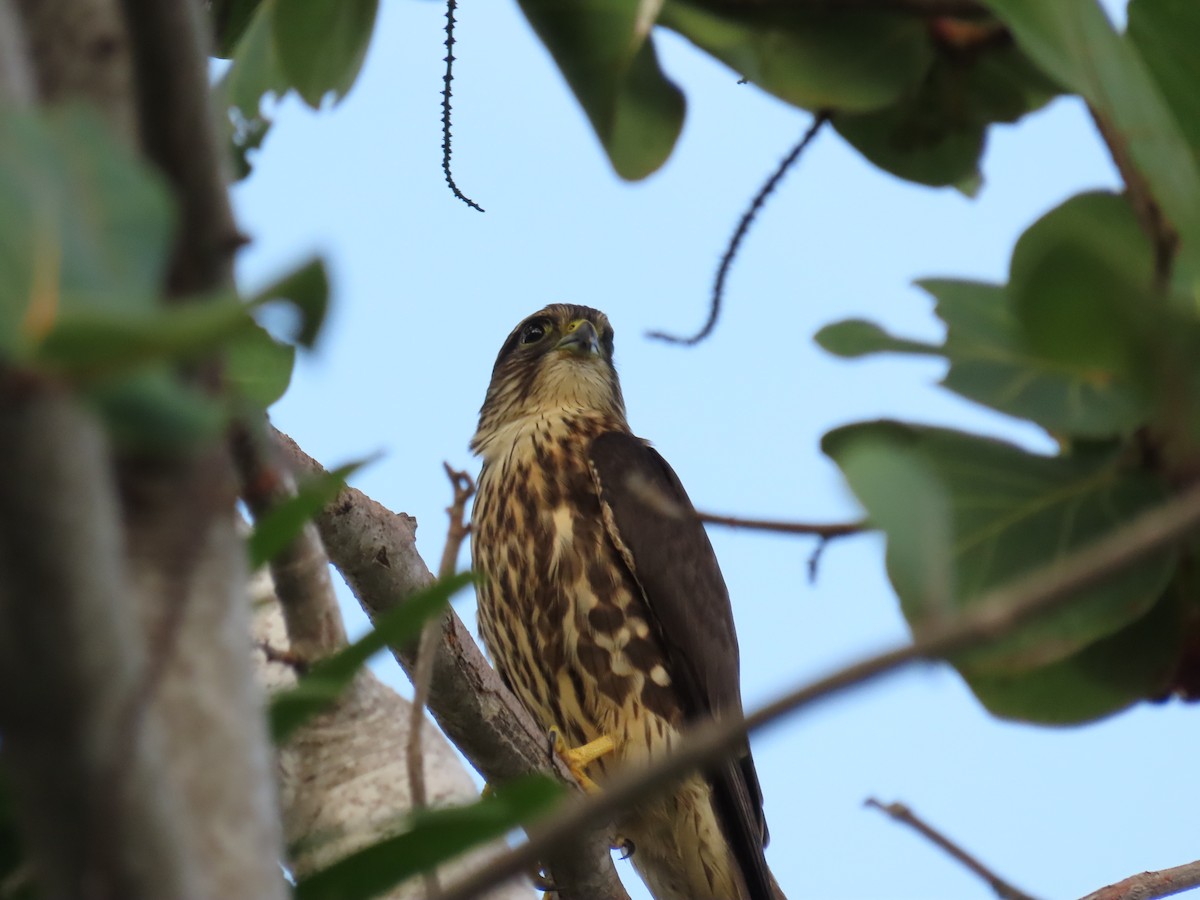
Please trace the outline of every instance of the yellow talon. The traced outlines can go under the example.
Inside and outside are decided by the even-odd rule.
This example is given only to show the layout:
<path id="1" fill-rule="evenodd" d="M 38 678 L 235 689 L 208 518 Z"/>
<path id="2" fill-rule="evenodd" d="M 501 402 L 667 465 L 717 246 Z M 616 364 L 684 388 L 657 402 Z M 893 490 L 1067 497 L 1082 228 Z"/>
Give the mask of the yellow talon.
<path id="1" fill-rule="evenodd" d="M 580 786 L 586 793 L 593 794 L 600 792 L 600 788 L 586 773 L 586 766 L 597 759 L 615 751 L 615 743 L 612 737 L 607 734 L 576 748 L 569 748 L 559 730 L 552 727 L 549 732 L 554 752 L 563 760 Z"/>

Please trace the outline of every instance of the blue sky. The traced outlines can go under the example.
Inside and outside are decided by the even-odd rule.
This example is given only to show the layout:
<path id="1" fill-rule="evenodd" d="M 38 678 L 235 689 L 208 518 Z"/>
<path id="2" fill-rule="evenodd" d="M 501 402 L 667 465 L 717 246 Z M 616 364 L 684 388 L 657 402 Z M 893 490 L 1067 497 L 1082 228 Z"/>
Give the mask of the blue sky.
<path id="1" fill-rule="evenodd" d="M 905 184 L 877 171 L 827 130 L 763 211 L 728 281 L 725 312 L 713 338 L 690 351 L 646 339 L 647 330 L 692 331 L 703 321 L 715 266 L 746 202 L 808 124 L 807 116 L 766 96 L 669 34 L 658 37 L 664 69 L 688 92 L 689 113 L 682 139 L 665 169 L 641 184 L 626 184 L 613 174 L 567 88 L 511 2 L 463 5 L 458 15 L 454 167 L 459 186 L 488 210 L 481 216 L 451 197 L 440 171 L 441 3 L 382 3 L 380 26 L 359 83 L 341 105 L 316 116 L 292 101 L 283 103 L 254 175 L 234 193 L 239 219 L 254 242 L 242 256 L 239 275 L 252 287 L 316 250 L 331 262 L 335 293 L 329 327 L 274 413 L 275 422 L 327 465 L 384 451 L 354 482 L 382 502 L 419 518 L 419 546 L 428 562 L 440 557 L 449 491 L 440 464 L 477 469 L 467 447 L 498 346 L 516 321 L 548 302 L 567 301 L 603 308 L 617 330 L 617 356 L 632 425 L 671 461 L 700 509 L 754 516 L 837 522 L 860 514 L 835 468 L 818 451 L 821 434 L 841 423 L 886 416 L 995 434 L 1037 449 L 1050 446 L 1042 433 L 961 401 L 937 387 L 939 363 L 886 358 L 850 363 L 827 356 L 810 339 L 823 324 L 850 316 L 869 317 L 900 333 L 936 340 L 941 331 L 914 279 L 943 276 L 1004 280 L 1013 240 L 1038 216 L 1081 189 L 1115 184 L 1115 174 L 1081 106 L 1068 100 L 991 135 L 978 198 Z M 794 898 L 985 898 L 992 892 L 918 838 L 861 805 L 868 796 L 906 802 L 1022 887 L 1045 898 L 1074 897 L 1132 873 L 1186 862 L 1195 855 L 1193 829 L 1182 827 L 1179 774 L 1193 769 L 1194 724 L 1179 705 L 1143 706 L 1092 727 L 1047 730 L 989 718 L 948 666 L 917 669 L 775 725 L 753 739 L 773 837 L 768 856 L 781 884 Z M 815 585 L 806 580 L 812 541 L 711 529 L 738 618 L 747 706 L 906 636 L 874 536 L 829 545 Z M 364 620 L 350 600 L 345 615 L 356 630 Z M 395 667 L 380 667 L 392 684 L 406 686 Z M 473 628 L 473 599 L 457 604 Z M 635 900 L 646 896 L 626 865 Z"/>

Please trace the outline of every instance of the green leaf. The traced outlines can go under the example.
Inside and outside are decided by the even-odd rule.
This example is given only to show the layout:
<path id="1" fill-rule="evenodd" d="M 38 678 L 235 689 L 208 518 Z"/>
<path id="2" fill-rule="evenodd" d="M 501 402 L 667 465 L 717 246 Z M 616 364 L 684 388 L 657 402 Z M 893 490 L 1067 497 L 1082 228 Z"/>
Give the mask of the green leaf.
<path id="1" fill-rule="evenodd" d="M 1112 455 L 1046 457 L 1029 454 L 1015 446 L 959 432 L 883 421 L 863 423 L 834 430 L 824 437 L 822 448 L 840 466 L 871 517 L 888 535 L 887 568 L 906 618 L 918 636 L 923 625 L 971 607 L 988 592 L 1090 544 L 1167 496 L 1164 486 L 1149 474 L 1122 470 Z M 1022 673 L 1061 660 L 1143 616 L 1161 595 L 1175 568 L 1175 552 L 1166 550 L 1083 592 L 1073 603 L 1023 627 L 995 643 L 952 660 L 965 675 Z M 949 573 L 944 576 L 930 564 L 934 551 L 927 548 L 945 540 L 938 517 L 927 518 L 933 479 L 949 508 Z M 931 531 L 925 538 L 911 532 Z M 904 516 L 905 506 L 916 512 Z"/>
<path id="2" fill-rule="evenodd" d="M 142 368 L 138 371 L 88 384 L 85 390 L 85 398 L 95 406 L 104 420 L 112 439 L 120 448 L 150 454 L 176 454 L 192 448 L 200 441 L 212 439 L 221 433 L 227 422 L 226 410 L 218 401 L 195 388 L 182 383 L 177 375 L 164 364 Z"/>
<path id="3" fill-rule="evenodd" d="M 273 122 L 263 109 L 265 98 L 272 94 L 278 101 L 291 87 L 282 70 L 271 36 L 271 19 L 275 0 L 261 0 L 233 50 L 232 64 L 213 88 L 214 106 L 227 112 L 225 123 L 238 177 L 244 178 L 251 170 L 249 154 L 260 147 Z"/>
<path id="4" fill-rule="evenodd" d="M 158 178 L 123 144 L 115 140 L 95 112 L 69 106 L 37 115 L 9 108 L 0 111 L 0 270 L 5 273 L 0 282 L 0 357 L 20 356 L 51 327 L 61 314 L 87 309 L 127 312 L 155 307 L 161 289 L 173 234 L 173 217 L 168 193 Z"/>
<path id="5" fill-rule="evenodd" d="M 969 674 L 964 677 L 980 701 L 991 713 L 1000 717 L 1050 725 L 1082 724 L 1115 713 L 1138 701 L 1161 695 L 1175 670 L 1186 632 L 1179 604 L 1169 597 L 1159 600 L 1147 614 L 1115 634 L 1097 641 L 1064 660 L 1023 673 L 994 675 Z"/>
<path id="6" fill-rule="evenodd" d="M 863 113 L 839 112 L 831 118 L 836 129 L 872 163 L 900 177 L 931 186 L 959 186 L 978 178 L 978 161 L 983 150 L 987 128 L 994 122 L 1011 122 L 1047 103 L 1058 90 L 1015 46 L 982 47 L 970 55 L 946 50 L 939 53 L 920 86 L 884 109 Z"/>
<path id="7" fill-rule="evenodd" d="M 378 0 L 274 0 L 272 35 L 280 66 L 289 83 L 312 108 L 317 109 L 325 95 L 332 92 L 336 102 L 348 92 L 355 82 L 371 40 L 378 8 Z"/>
<path id="8" fill-rule="evenodd" d="M 1153 76 L 1183 135 L 1190 145 L 1194 156 L 1200 161 L 1200 92 L 1195 88 L 1200 82 L 1200 54 L 1195 53 L 1196 43 L 1200 36 L 1200 5 L 1191 0 L 1132 0 L 1127 7 L 1127 34 Z"/>
<path id="9" fill-rule="evenodd" d="M 830 353 L 845 358 L 854 358 L 885 352 L 896 352 L 928 355 L 939 353 L 939 348 L 929 344 L 897 338 L 873 322 L 859 319 L 849 319 L 825 326 L 813 337 L 817 344 Z"/>
<path id="10" fill-rule="evenodd" d="M 400 606 L 381 616 L 375 621 L 373 629 L 357 641 L 335 654 L 316 663 L 292 688 L 279 692 L 271 698 L 269 711 L 271 732 L 276 744 L 282 744 L 297 729 L 336 700 L 370 658 L 388 646 L 407 646 L 418 637 L 425 623 L 443 610 L 453 594 L 473 581 L 472 573 L 461 573 L 439 581 L 405 599 Z"/>
<path id="11" fill-rule="evenodd" d="M 295 350 L 293 346 L 276 341 L 261 327 L 255 325 L 239 333 L 225 344 L 224 379 L 232 390 L 258 408 L 265 410 L 281 398 L 290 384 L 295 358 Z"/>
<path id="12" fill-rule="evenodd" d="M 256 569 L 275 558 L 300 532 L 305 525 L 338 496 L 352 474 L 373 460 L 366 459 L 349 463 L 336 469 L 306 478 L 298 486 L 295 494 L 257 519 L 254 529 L 247 539 L 247 548 L 251 569 Z"/>
<path id="13" fill-rule="evenodd" d="M 304 347 L 312 347 L 324 321 L 329 301 L 329 284 L 324 262 L 315 257 L 254 295 L 249 302 L 250 307 L 257 307 L 276 300 L 285 300 L 297 309 L 302 318 L 295 340 Z"/>
<path id="14" fill-rule="evenodd" d="M 410 829 L 357 852 L 300 882 L 295 891 L 296 900 L 367 900 L 380 895 L 407 878 L 435 868 L 442 863 L 488 841 L 502 837 L 510 831 L 543 815 L 559 802 L 564 793 L 560 785 L 542 776 L 530 776 L 498 788 L 489 796 L 469 806 L 427 811 L 413 817 Z"/>
<path id="15" fill-rule="evenodd" d="M 246 305 L 233 297 L 219 298 L 174 306 L 127 312 L 116 310 L 80 310 L 63 314 L 36 348 L 35 358 L 38 362 L 65 374 L 92 378 L 129 372 L 150 363 L 167 360 L 184 361 L 204 355 L 234 336 L 255 327 Z"/>
<path id="16" fill-rule="evenodd" d="M 662 74 L 649 33 L 662 0 L 593 0 L 589 2 L 565 4 L 557 0 L 519 0 L 522 11 L 555 60 L 597 134 L 617 174 L 631 181 L 649 176 L 667 160 L 682 128 L 685 109 L 683 94 Z"/>
<path id="17" fill-rule="evenodd" d="M 1180 235 L 1182 252 L 1176 263 L 1177 277 L 1190 297 L 1200 288 L 1200 164 L 1133 42 L 1117 35 L 1097 0 L 989 0 L 988 6 L 1011 30 L 1021 48 L 1054 80 L 1085 98 L 1125 141 L 1133 163 L 1149 183 L 1152 194 Z"/>
<path id="18" fill-rule="evenodd" d="M 941 384 L 962 396 L 1012 416 L 1029 419 L 1054 433 L 1090 438 L 1102 438 L 1130 433 L 1144 421 L 1145 413 L 1135 389 L 1118 373 L 1086 366 L 1075 366 L 1047 359 L 1028 348 L 1003 286 L 956 280 L 926 280 L 917 283 L 937 300 L 936 313 L 946 323 L 947 333 L 942 352 L 951 364 Z"/>
<path id="19" fill-rule="evenodd" d="M 695 0 L 666 0 L 660 21 L 762 88 L 789 103 L 806 109 L 875 110 L 892 104 L 918 84 L 932 61 L 931 44 L 924 25 L 917 17 L 825 9 L 809 10 L 787 5 L 717 5 Z"/>
<path id="20" fill-rule="evenodd" d="M 237 44 L 249 26 L 263 0 L 210 0 L 208 7 L 209 17 L 214 37 L 215 49 L 215 56 L 223 58 L 231 57 Z"/>
<path id="21" fill-rule="evenodd" d="M 1038 220 L 1019 238 L 1011 261 L 1009 293 L 1013 309 L 1030 348 L 1041 357 L 1079 369 L 1095 371 L 1098 378 L 1128 375 L 1144 366 L 1144 361 L 1153 351 L 1147 335 L 1146 318 L 1152 305 L 1149 294 L 1154 277 L 1154 254 L 1128 203 L 1118 195 L 1093 191 L 1073 197 Z"/>

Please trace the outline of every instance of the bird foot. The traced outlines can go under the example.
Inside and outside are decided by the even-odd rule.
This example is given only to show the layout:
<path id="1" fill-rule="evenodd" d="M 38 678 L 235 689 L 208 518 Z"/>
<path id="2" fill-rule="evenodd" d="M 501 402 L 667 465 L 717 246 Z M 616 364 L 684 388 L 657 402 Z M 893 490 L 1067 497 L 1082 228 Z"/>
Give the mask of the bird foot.
<path id="1" fill-rule="evenodd" d="M 600 788 L 586 773 L 586 766 L 597 759 L 615 751 L 615 742 L 611 736 L 604 735 L 584 745 L 574 748 L 569 748 L 560 731 L 552 727 L 549 731 L 553 751 L 567 766 L 583 791 L 589 794 L 599 793 Z"/>

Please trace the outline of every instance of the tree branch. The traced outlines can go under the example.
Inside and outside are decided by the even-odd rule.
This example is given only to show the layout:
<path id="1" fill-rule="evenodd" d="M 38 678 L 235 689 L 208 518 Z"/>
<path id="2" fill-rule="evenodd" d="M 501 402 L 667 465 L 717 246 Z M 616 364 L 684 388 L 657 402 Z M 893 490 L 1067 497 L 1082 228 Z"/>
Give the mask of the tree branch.
<path id="1" fill-rule="evenodd" d="M 345 646 L 347 639 L 329 573 L 329 562 L 314 525 L 307 522 L 301 531 L 280 554 L 270 561 L 269 566 L 286 625 L 290 653 L 307 663 L 311 663 Z M 231 440 L 233 457 L 240 475 L 242 496 L 256 521 L 285 500 L 295 495 L 296 486 L 290 472 L 276 461 L 277 447 L 260 423 L 257 427 L 244 422 L 235 426 Z"/>
<path id="2" fill-rule="evenodd" d="M 45 896 L 117 898 L 200 897 L 198 864 L 180 834 L 187 807 L 171 777 L 158 717 L 140 717 L 136 729 L 129 729 L 131 705 L 139 698 L 148 663 L 136 608 L 131 604 L 121 542 L 120 515 L 106 443 L 99 423 L 62 392 L 46 385 L 17 384 L 14 373 L 0 373 L 0 544 L 0 728 L 4 736 L 0 750 L 40 889 Z"/>
<path id="3" fill-rule="evenodd" d="M 1100 889 L 1086 896 L 1081 900 L 1152 900 L 1173 895 L 1200 886 L 1200 860 L 1182 865 L 1157 871 L 1147 871 Z"/>
<path id="4" fill-rule="evenodd" d="M 862 533 L 872 527 L 865 521 L 842 523 L 806 523 L 778 520 L 770 520 L 736 517 L 697 511 L 695 515 L 701 522 L 735 528 L 742 528 L 788 534 L 816 536 L 826 540 Z"/>
<path id="5" fill-rule="evenodd" d="M 987 883 L 1001 900 L 1036 900 L 1032 896 L 1020 890 L 994 872 L 950 839 L 925 822 L 902 803 L 883 804 L 873 798 L 866 800 L 865 805 L 879 810 L 894 820 L 910 827 L 963 865 Z"/>
<path id="6" fill-rule="evenodd" d="M 571 798 L 541 823 L 536 835 L 495 861 L 488 871 L 447 887 L 442 900 L 467 900 L 491 884 L 520 870 L 574 837 L 580 830 L 611 819 L 615 814 L 654 793 L 661 793 L 690 771 L 702 767 L 736 750 L 745 739 L 745 734 L 790 713 L 825 700 L 918 661 L 938 659 L 979 646 L 1006 635 L 1022 623 L 1066 604 L 1075 594 L 1173 542 L 1200 525 L 1200 487 L 1194 487 L 1173 500 L 1146 513 L 1085 548 L 987 594 L 974 607 L 951 620 L 934 621 L 921 628 L 914 642 L 871 656 L 781 696 L 745 718 L 709 722 L 695 728 L 678 745 L 681 749 L 654 766 L 629 770 L 608 782 L 604 792 L 590 798 Z"/>
<path id="7" fill-rule="evenodd" d="M 577 783 L 557 755 L 549 752 L 547 738 L 492 670 L 458 616 L 451 610 L 445 619 L 430 682 L 429 709 L 444 732 L 488 782 L 500 784 L 523 775 L 536 773 L 550 776 L 578 791 Z M 432 575 L 414 547 L 415 522 L 410 517 L 393 513 L 355 489 L 347 487 L 315 520 L 330 557 L 372 619 L 396 607 L 410 594 L 430 584 Z M 598 826 L 574 837 L 530 864 L 543 863 L 556 890 L 556 900 L 629 900 L 613 868 L 606 827 Z M 317 473 L 324 470 L 286 435 L 274 432 L 295 472 Z M 414 662 L 410 648 L 393 648 L 394 655 L 411 678 Z"/>
<path id="8" fill-rule="evenodd" d="M 1179 244 L 1179 237 L 1152 193 L 1149 183 L 1138 169 L 1129 151 L 1125 137 L 1089 103 L 1088 111 L 1126 187 L 1128 198 L 1141 227 L 1153 247 L 1155 264 L 1154 289 L 1160 295 L 1165 294 L 1169 287 L 1174 260 Z"/>

